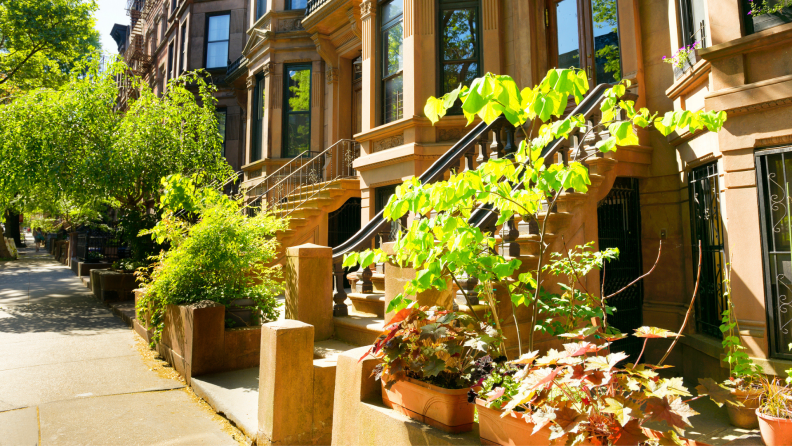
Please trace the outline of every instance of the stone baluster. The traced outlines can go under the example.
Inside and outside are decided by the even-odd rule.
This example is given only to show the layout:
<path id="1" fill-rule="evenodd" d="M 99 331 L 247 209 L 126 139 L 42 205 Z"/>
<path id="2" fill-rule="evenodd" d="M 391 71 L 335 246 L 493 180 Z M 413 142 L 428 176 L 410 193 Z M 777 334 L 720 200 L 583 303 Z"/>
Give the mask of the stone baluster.
<path id="1" fill-rule="evenodd" d="M 361 269 L 358 273 L 358 280 L 356 284 L 356 292 L 364 294 L 369 294 L 373 293 L 373 284 L 372 279 L 373 273 L 369 266 Z"/>
<path id="2" fill-rule="evenodd" d="M 479 282 L 477 278 L 469 276 L 466 274 L 456 280 L 461 288 L 457 292 L 457 296 L 467 303 L 470 306 L 479 304 L 479 294 L 475 290 L 475 289 Z"/>
<path id="3" fill-rule="evenodd" d="M 515 258 L 520 257 L 520 246 L 517 242 L 520 232 L 515 222 L 515 218 L 513 216 L 503 224 L 500 233 L 503 242 L 499 246 L 499 253 L 504 256 Z"/>
<path id="4" fill-rule="evenodd" d="M 348 308 L 345 303 L 347 296 L 344 286 L 344 270 L 341 262 L 340 261 L 333 264 L 333 270 L 335 290 L 333 297 L 334 306 L 333 307 L 333 316 L 348 316 Z"/>
<path id="5" fill-rule="evenodd" d="M 490 140 L 488 137 L 490 132 L 484 132 L 476 141 L 476 143 L 479 147 L 478 156 L 476 160 L 477 165 L 479 166 L 485 163 L 489 159 L 488 148 Z"/>
<path id="6" fill-rule="evenodd" d="M 503 154 L 503 145 L 501 140 L 501 136 L 500 132 L 502 128 L 498 127 L 499 128 L 493 128 L 493 139 L 490 145 L 490 152 L 489 159 L 499 159 Z"/>
<path id="7" fill-rule="evenodd" d="M 464 153 L 463 158 L 465 166 L 464 165 L 463 171 L 473 170 L 474 168 L 473 159 L 475 154 L 476 144 L 472 143 L 466 152 Z"/>
<path id="8" fill-rule="evenodd" d="M 515 127 L 508 123 L 503 126 L 506 140 L 503 149 L 505 157 L 509 159 L 514 159 L 515 154 L 517 151 L 517 146 L 515 142 Z"/>

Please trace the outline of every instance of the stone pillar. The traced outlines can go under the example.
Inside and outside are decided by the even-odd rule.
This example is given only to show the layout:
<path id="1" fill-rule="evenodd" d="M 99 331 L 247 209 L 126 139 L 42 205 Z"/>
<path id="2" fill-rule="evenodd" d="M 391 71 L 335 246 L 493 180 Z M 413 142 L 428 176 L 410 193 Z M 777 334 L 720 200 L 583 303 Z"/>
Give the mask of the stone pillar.
<path id="1" fill-rule="evenodd" d="M 313 372 L 314 328 L 310 325 L 294 320 L 282 320 L 262 325 L 259 388 L 257 445 L 285 445 L 312 444 L 312 431 L 313 415 L 312 411 L 314 387 L 313 382 Z"/>
<path id="2" fill-rule="evenodd" d="M 322 340 L 330 338 L 334 331 L 333 317 L 332 254 L 332 248 L 313 244 L 304 244 L 288 248 L 285 276 L 286 318 L 298 320 L 314 326 L 314 340 Z"/>
<path id="3" fill-rule="evenodd" d="M 415 278 L 416 272 L 414 268 L 403 268 L 391 263 L 385 263 L 385 309 L 389 304 L 398 294 L 403 293 L 405 284 Z M 449 279 L 446 290 L 441 291 L 433 290 L 429 290 L 419 294 L 418 296 L 406 296 L 412 300 L 417 300 L 419 306 L 433 306 L 438 305 L 448 309 L 452 309 L 454 301 L 452 291 L 451 280 Z M 396 242 L 387 242 L 382 245 L 382 250 L 388 254 L 393 254 L 393 247 Z M 385 325 L 393 317 L 394 313 L 385 313 Z"/>
<path id="4" fill-rule="evenodd" d="M 362 112 L 362 132 L 366 132 L 376 127 L 376 114 L 378 101 L 376 99 L 376 80 L 377 76 L 375 50 L 376 40 L 376 2 L 369 0 L 363 0 L 360 5 L 362 28 L 362 100 L 363 107 Z"/>

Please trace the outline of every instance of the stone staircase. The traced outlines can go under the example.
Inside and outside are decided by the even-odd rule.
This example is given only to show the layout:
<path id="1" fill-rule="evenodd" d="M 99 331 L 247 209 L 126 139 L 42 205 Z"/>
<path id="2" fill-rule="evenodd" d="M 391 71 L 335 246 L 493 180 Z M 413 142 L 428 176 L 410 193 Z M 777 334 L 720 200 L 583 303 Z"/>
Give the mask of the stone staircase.
<path id="1" fill-rule="evenodd" d="M 530 271 L 535 273 L 539 260 L 539 233 L 546 217 L 548 221 L 544 240 L 547 245 L 542 264 L 549 262 L 551 252 L 563 252 L 589 240 L 598 240 L 597 205 L 609 192 L 617 176 L 645 176 L 651 161 L 651 151 L 638 150 L 627 150 L 608 153 L 603 157 L 591 157 L 584 161 L 589 170 L 591 184 L 587 193 L 565 192 L 557 199 L 554 213 L 541 212 L 538 216 L 538 226 L 515 218 L 515 226 L 520 233 L 514 241 L 519 245 L 519 259 L 523 262 L 517 273 Z M 355 345 L 371 345 L 384 328 L 387 279 L 382 265 L 377 265 L 367 275 L 367 285 L 363 285 L 360 271 L 347 274 L 352 288 L 345 303 L 349 306 L 349 316 L 338 316 L 334 318 L 336 339 Z M 504 291 L 495 290 L 499 304 L 498 310 L 504 334 L 507 339 L 507 349 L 509 356 L 518 356 L 517 336 L 510 300 Z M 488 309 L 486 305 L 480 304 L 469 307 L 457 286 L 453 283 L 452 288 L 456 303 L 461 311 L 483 315 Z M 524 346 L 530 327 L 530 313 L 528 308 L 521 307 L 517 309 L 517 319 Z M 553 337 L 538 333 L 534 343 L 541 348 L 560 347 L 560 341 Z M 585 278 L 594 289 L 599 288 L 599 275 L 593 274 Z M 593 138 L 584 142 L 585 153 L 596 151 Z M 503 227 L 497 227 L 496 238 L 500 244 L 503 240 Z M 552 282 L 545 285 L 550 291 L 561 292 Z M 400 289 L 392 291 L 389 295 L 399 294 Z"/>

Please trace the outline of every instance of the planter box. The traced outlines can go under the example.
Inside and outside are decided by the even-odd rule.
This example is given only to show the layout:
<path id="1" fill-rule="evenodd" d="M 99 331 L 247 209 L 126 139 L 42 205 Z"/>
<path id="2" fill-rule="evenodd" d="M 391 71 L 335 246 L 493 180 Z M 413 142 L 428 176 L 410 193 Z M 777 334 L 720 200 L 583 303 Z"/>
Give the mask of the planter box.
<path id="1" fill-rule="evenodd" d="M 111 264 L 109 263 L 105 263 L 97 262 L 93 263 L 83 262 L 77 262 L 77 276 L 80 277 L 89 276 L 91 270 L 96 269 L 106 269 L 110 268 Z"/>
<path id="2" fill-rule="evenodd" d="M 223 305 L 208 301 L 191 305 L 167 305 L 162 337 L 156 348 L 159 354 L 175 368 L 185 379 L 189 385 L 192 376 L 257 367 L 260 361 L 261 326 L 229 329 L 225 329 L 225 309 Z M 147 329 L 148 321 L 139 321 L 135 319 L 135 331 L 149 343 L 151 339 L 151 331 Z M 135 290 L 136 306 L 143 294 L 143 290 Z"/>
<path id="3" fill-rule="evenodd" d="M 134 299 L 134 290 L 139 286 L 133 273 L 124 273 L 108 270 L 103 270 L 104 272 L 99 275 L 100 287 L 98 295 L 94 293 L 101 300 L 107 302 L 125 301 Z"/>
<path id="4" fill-rule="evenodd" d="M 518 446 L 531 445 L 551 445 L 550 439 L 551 431 L 547 425 L 532 435 L 535 424 L 524 418 L 522 414 L 512 413 L 505 417 L 501 418 L 502 411 L 486 407 L 484 400 L 476 399 L 476 405 L 479 416 L 479 426 L 482 445 Z M 664 433 L 645 428 L 641 428 L 645 435 L 653 440 L 660 440 L 664 438 Z M 683 438 L 679 438 L 685 446 L 708 446 L 707 444 Z M 566 437 L 556 438 L 556 444 L 565 444 Z M 582 446 L 590 445 L 587 441 Z"/>
<path id="5" fill-rule="evenodd" d="M 479 430 L 482 445 L 498 445 L 507 446 L 530 445 L 547 445 L 551 443 L 549 439 L 552 432 L 547 425 L 532 436 L 535 424 L 523 418 L 523 414 L 512 413 L 508 416 L 501 418 L 502 411 L 486 407 L 484 401 L 477 398 L 476 403 L 479 419 Z M 558 444 L 564 444 L 563 439 Z"/>
<path id="6" fill-rule="evenodd" d="M 409 379 L 396 382 L 388 390 L 382 384 L 382 393 L 383 403 L 395 411 L 448 433 L 458 433 L 470 431 L 474 423 L 474 412 L 475 406 L 467 402 L 467 396 L 469 389 L 445 389 L 413 379 Z"/>

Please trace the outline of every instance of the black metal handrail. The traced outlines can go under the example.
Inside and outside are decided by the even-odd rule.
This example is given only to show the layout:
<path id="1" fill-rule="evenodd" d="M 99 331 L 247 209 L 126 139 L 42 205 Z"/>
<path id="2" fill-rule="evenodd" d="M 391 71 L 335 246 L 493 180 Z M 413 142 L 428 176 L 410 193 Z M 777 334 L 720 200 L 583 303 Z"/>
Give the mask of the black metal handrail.
<path id="1" fill-rule="evenodd" d="M 245 57 L 246 56 L 242 55 L 229 65 L 227 69 L 226 74 L 229 74 L 233 72 L 237 69 L 238 69 L 241 63 Z"/>

